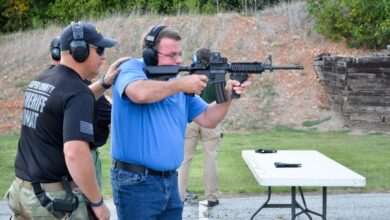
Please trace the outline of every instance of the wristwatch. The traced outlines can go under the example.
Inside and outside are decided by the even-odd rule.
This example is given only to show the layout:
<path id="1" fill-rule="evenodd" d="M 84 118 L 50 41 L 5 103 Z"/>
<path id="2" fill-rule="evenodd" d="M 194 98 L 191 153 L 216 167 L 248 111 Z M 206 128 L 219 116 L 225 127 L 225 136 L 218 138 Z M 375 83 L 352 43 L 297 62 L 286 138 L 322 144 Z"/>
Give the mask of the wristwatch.
<path id="1" fill-rule="evenodd" d="M 104 200 L 102 196 L 101 199 L 99 202 L 95 203 L 89 202 L 90 206 L 96 208 L 96 207 L 100 207 L 104 202 Z"/>
<path id="2" fill-rule="evenodd" d="M 108 89 L 113 85 L 107 84 L 104 82 L 104 77 L 106 76 L 102 75 L 99 80 L 99 84 L 105 89 Z"/>

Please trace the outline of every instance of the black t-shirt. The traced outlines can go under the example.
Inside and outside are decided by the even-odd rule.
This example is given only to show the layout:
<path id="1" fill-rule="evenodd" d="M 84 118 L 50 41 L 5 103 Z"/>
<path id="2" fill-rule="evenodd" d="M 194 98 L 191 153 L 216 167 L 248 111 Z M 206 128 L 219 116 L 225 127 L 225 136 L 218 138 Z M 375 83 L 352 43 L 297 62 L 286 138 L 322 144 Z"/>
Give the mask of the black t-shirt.
<path id="1" fill-rule="evenodd" d="M 96 108 L 95 115 L 96 113 L 95 120 L 94 133 L 95 143 L 94 143 L 97 147 L 101 147 L 102 146 L 106 143 L 109 136 L 109 132 L 110 132 L 109 126 L 111 123 L 111 103 L 104 97 L 106 96 L 102 96 L 96 101 L 95 106 L 95 110 Z"/>
<path id="2" fill-rule="evenodd" d="M 65 161 L 63 150 L 63 146 L 65 142 L 73 140 L 79 140 L 89 142 L 94 142 L 93 131 L 94 103 L 94 96 L 78 74 L 73 70 L 63 65 L 58 65 L 45 71 L 29 84 L 25 92 L 22 123 L 21 131 L 15 163 L 15 172 L 16 176 L 22 179 L 30 181 L 47 182 L 56 182 L 61 181 L 61 177 L 65 175 L 70 176 Z"/>
<path id="3" fill-rule="evenodd" d="M 109 126 L 111 122 L 111 108 L 112 108 L 111 104 L 106 98 L 103 94 L 95 103 L 95 108 L 94 129 L 94 136 L 95 142 L 90 144 L 92 149 L 93 148 L 100 147 L 104 145 L 106 143 L 109 136 L 109 132 L 110 132 Z M 91 82 L 87 80 L 83 81 L 88 85 L 92 84 L 91 83 Z"/>

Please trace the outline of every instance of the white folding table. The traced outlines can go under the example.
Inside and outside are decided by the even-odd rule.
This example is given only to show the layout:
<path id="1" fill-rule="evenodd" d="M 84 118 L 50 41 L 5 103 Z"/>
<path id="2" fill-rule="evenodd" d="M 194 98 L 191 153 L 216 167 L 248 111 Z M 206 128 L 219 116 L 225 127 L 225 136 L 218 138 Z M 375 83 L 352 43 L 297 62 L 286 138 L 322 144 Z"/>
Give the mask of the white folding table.
<path id="1" fill-rule="evenodd" d="M 255 150 L 244 150 L 241 155 L 259 184 L 264 186 L 268 186 L 268 197 L 265 203 L 252 215 L 251 220 L 264 208 L 291 208 L 291 212 L 293 220 L 298 216 L 305 213 L 311 220 L 311 214 L 317 215 L 326 220 L 327 187 L 364 187 L 366 183 L 365 177 L 360 175 L 337 162 L 316 151 L 310 150 L 279 150 L 275 153 L 256 153 Z M 303 186 L 318 187 L 322 187 L 323 206 L 322 215 L 307 208 L 301 187 Z M 287 186 L 291 187 L 291 204 L 269 204 L 273 186 Z M 274 162 L 301 164 L 301 167 L 287 168 L 276 168 Z M 296 200 L 296 187 L 298 187 L 302 200 L 303 206 Z M 302 210 L 296 214 L 296 208 Z"/>

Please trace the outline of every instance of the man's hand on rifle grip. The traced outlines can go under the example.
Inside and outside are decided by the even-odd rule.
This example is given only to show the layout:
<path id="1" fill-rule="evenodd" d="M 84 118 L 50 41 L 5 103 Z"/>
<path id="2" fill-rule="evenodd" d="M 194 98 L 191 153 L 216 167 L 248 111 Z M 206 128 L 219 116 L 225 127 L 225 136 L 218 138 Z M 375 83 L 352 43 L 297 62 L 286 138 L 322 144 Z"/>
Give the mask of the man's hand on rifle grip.
<path id="1" fill-rule="evenodd" d="M 232 79 L 227 82 L 226 89 L 229 98 L 230 100 L 233 96 L 233 90 L 239 97 L 244 93 L 247 86 L 250 85 L 250 81 L 253 77 L 253 74 L 248 74 L 248 79 L 241 83 L 239 81 Z"/>
<path id="2" fill-rule="evenodd" d="M 194 75 L 185 76 L 179 79 L 181 85 L 181 89 L 180 90 L 186 93 L 191 94 L 200 94 L 207 85 L 208 79 L 208 77 L 204 75 L 200 75 L 192 74 Z"/>

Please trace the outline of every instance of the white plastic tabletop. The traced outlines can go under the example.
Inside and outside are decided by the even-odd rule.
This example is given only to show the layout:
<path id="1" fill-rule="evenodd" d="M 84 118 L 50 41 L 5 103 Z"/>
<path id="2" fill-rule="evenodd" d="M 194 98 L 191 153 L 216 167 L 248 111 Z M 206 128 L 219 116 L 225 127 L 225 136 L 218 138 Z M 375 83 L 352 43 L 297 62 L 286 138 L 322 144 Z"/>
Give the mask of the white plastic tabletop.
<path id="1" fill-rule="evenodd" d="M 244 150 L 241 155 L 260 185 L 267 186 L 319 186 L 323 187 L 334 186 L 363 187 L 366 185 L 366 179 L 362 176 L 333 160 L 322 154 L 317 151 L 309 150 L 279 150 L 275 153 L 257 153 L 253 150 Z M 297 163 L 301 164 L 301 167 L 297 168 L 277 168 L 274 166 L 274 162 Z"/>

